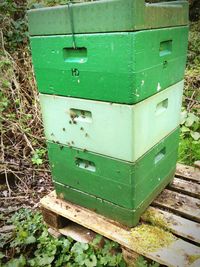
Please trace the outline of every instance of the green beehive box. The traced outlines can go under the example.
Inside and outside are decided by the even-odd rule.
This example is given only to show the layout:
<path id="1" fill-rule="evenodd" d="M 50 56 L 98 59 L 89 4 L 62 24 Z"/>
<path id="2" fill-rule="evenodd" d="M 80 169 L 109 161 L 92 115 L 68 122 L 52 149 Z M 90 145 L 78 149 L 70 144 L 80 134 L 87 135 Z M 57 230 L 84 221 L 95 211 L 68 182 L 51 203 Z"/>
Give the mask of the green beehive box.
<path id="1" fill-rule="evenodd" d="M 103 0 L 101 1 L 96 1 L 83 3 L 79 3 L 56 7 L 35 9 L 28 12 L 29 31 L 31 36 L 40 35 L 48 35 L 78 33 L 88 33 L 126 31 L 131 31 L 155 28 L 168 27 L 188 24 L 188 1 L 184 0 L 165 2 L 161 1 L 158 3 L 145 3 L 145 0 Z"/>
<path id="2" fill-rule="evenodd" d="M 76 35 L 77 50 L 73 48 L 71 36 L 64 36 L 32 37 L 31 42 L 33 63 L 38 87 L 41 93 L 75 97 L 121 103 L 134 104 L 158 92 L 183 79 L 185 67 L 187 47 L 188 27 L 176 27 L 164 29 L 143 31 L 138 32 Z"/>
<path id="3" fill-rule="evenodd" d="M 179 132 L 179 128 L 177 128 L 138 160 L 134 163 L 118 160 L 89 152 L 64 146 L 54 143 L 48 142 L 48 148 L 49 158 L 52 170 L 53 179 L 58 196 L 75 203 L 86 207 L 92 209 L 99 213 L 109 217 L 129 226 L 133 226 L 137 223 L 142 212 L 171 180 L 174 175 L 177 157 Z"/>
<path id="4" fill-rule="evenodd" d="M 134 105 L 119 104 L 100 101 L 89 100 L 51 95 L 40 94 L 40 101 L 44 126 L 45 134 L 47 140 L 82 149 L 114 158 L 127 161 L 134 162 L 142 156 L 155 145 L 177 127 L 179 127 L 183 87 L 183 80 L 163 91 L 144 100 Z"/>

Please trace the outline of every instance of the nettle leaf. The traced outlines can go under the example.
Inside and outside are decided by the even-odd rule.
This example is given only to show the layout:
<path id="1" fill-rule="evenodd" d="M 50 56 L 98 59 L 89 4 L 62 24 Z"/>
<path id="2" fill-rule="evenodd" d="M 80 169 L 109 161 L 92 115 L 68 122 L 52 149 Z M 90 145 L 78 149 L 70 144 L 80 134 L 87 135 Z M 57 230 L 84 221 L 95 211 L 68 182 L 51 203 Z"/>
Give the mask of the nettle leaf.
<path id="1" fill-rule="evenodd" d="M 188 116 L 185 123 L 185 126 L 190 127 L 192 126 L 194 122 L 198 122 L 199 120 L 199 118 L 195 115 L 192 113 L 188 113 Z"/>
<path id="2" fill-rule="evenodd" d="M 190 134 L 192 138 L 196 141 L 198 141 L 200 138 L 200 133 L 199 132 L 195 132 L 191 131 Z"/>

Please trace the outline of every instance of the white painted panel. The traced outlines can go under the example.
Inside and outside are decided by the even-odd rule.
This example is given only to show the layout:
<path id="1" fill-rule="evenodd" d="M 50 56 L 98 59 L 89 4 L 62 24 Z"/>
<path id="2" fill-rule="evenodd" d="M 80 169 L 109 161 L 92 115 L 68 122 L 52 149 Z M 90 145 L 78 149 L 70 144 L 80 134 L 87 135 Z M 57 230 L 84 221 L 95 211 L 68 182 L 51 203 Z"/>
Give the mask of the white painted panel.
<path id="1" fill-rule="evenodd" d="M 97 101 L 74 98 L 40 94 L 40 99 L 42 110 L 46 139 L 65 144 L 115 158 L 133 162 L 140 157 L 163 138 L 176 128 L 179 124 L 183 85 L 183 80 L 161 92 L 135 105 L 113 104 L 106 102 Z"/>

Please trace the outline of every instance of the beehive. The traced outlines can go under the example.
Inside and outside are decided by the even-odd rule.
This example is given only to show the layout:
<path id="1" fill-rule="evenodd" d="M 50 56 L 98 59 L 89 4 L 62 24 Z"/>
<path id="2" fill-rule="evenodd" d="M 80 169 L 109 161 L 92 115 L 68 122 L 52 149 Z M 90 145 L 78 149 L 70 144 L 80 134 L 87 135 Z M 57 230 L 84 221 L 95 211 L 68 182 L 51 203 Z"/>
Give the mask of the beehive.
<path id="1" fill-rule="evenodd" d="M 100 1 L 85 2 L 56 7 L 36 9 L 28 12 L 29 29 L 34 69 L 39 92 L 43 119 L 53 180 L 58 197 L 65 199 L 93 210 L 110 218 L 132 227 L 137 224 L 141 214 L 152 201 L 172 179 L 175 171 L 177 157 L 180 113 L 183 88 L 183 81 L 186 58 L 188 29 L 188 1 L 175 1 L 152 3 L 147 3 L 143 0 L 102 0 Z"/>

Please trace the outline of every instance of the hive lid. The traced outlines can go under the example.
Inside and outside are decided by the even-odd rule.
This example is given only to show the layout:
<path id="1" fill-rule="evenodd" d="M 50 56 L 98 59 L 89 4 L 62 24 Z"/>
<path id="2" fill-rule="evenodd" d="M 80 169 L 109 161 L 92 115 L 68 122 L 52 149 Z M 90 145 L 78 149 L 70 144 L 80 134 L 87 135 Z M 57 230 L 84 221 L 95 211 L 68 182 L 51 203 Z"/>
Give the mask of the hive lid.
<path id="1" fill-rule="evenodd" d="M 154 3 L 145 3 L 145 0 L 101 0 L 99 1 L 76 3 L 71 3 L 67 5 L 53 7 L 34 9 L 28 11 L 28 16 L 29 32 L 31 36 L 64 34 L 79 33 L 89 33 L 127 31 L 132 31 L 144 29 L 169 27 L 188 24 L 188 1 L 185 0 Z"/>

